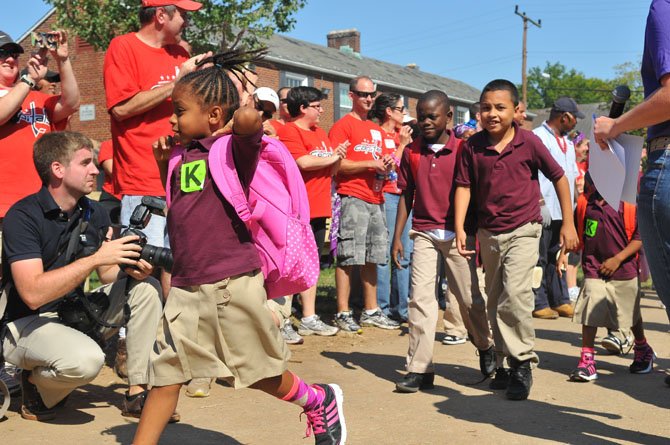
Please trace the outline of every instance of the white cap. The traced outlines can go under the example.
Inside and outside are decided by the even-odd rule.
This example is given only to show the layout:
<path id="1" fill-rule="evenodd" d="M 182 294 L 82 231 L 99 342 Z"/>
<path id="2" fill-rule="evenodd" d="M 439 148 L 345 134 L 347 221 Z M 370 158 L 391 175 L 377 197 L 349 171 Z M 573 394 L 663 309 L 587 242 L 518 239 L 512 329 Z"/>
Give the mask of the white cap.
<path id="1" fill-rule="evenodd" d="M 402 123 L 405 124 L 409 123 L 416 120 L 416 119 L 408 114 L 406 114 L 403 116 L 403 120 Z"/>
<path id="2" fill-rule="evenodd" d="M 266 87 L 261 87 L 256 89 L 254 93 L 254 97 L 259 101 L 264 101 L 271 102 L 274 106 L 276 112 L 279 108 L 279 98 L 276 92 L 270 88 Z"/>

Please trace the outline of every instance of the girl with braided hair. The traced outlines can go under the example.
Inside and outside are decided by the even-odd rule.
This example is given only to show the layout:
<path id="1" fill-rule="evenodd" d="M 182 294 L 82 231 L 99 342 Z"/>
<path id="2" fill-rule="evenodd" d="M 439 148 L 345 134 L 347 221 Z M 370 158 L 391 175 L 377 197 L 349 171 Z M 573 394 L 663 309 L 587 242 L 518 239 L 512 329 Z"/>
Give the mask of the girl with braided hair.
<path id="1" fill-rule="evenodd" d="M 242 64 L 262 55 L 263 51 L 244 52 L 232 50 L 204 59 L 201 64 L 202 68 L 186 75 L 176 83 L 172 97 L 174 112 L 170 120 L 177 139 L 184 149 L 169 180 L 168 188 L 171 204 L 167 222 L 174 260 L 171 291 L 167 299 L 152 356 L 150 380 L 153 386 L 147 399 L 134 440 L 135 445 L 157 443 L 178 401 L 181 385 L 194 378 L 219 377 L 237 388 L 251 387 L 302 407 L 308 422 L 307 435 L 314 433 L 316 444 L 345 444 L 346 430 L 342 408 L 343 394 L 336 384 L 308 384 L 286 368 L 290 353 L 268 309 L 260 259 L 247 228 L 213 182 L 208 163 L 209 151 L 221 133 L 232 133 L 229 149 L 233 150 L 236 170 L 244 188 L 248 188 L 264 145 L 260 115 L 252 106 L 240 106 L 240 99 L 250 81 Z M 171 138 L 161 138 L 154 145 L 154 153 L 163 179 L 167 179 L 167 168 L 172 148 Z"/>

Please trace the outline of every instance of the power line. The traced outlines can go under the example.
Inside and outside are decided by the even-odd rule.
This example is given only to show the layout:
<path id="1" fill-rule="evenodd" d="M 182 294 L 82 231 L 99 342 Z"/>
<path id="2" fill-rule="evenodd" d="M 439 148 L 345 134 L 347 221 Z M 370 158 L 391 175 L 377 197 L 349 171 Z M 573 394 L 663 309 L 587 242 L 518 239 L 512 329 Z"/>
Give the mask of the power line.
<path id="1" fill-rule="evenodd" d="M 522 99 L 524 103 L 527 103 L 527 75 L 526 71 L 527 57 L 527 38 L 528 22 L 541 29 L 541 18 L 536 21 L 531 19 L 527 16 L 525 12 L 520 13 L 518 5 L 516 4 L 514 13 L 522 18 L 523 22 L 523 34 L 522 57 Z"/>

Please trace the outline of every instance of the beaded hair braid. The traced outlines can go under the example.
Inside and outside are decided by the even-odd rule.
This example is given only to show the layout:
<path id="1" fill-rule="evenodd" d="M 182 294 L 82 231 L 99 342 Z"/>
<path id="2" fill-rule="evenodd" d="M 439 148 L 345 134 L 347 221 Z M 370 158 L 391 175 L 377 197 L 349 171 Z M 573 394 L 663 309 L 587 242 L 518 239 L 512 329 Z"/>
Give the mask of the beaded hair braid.
<path id="1" fill-rule="evenodd" d="M 253 72 L 244 66 L 246 64 L 260 60 L 267 52 L 267 47 L 254 50 L 245 51 L 238 49 L 231 49 L 203 59 L 197 63 L 198 66 L 212 64 L 211 66 L 197 70 L 187 74 L 178 81 L 177 86 L 181 87 L 185 86 L 189 87 L 193 95 L 200 101 L 203 106 L 224 105 L 228 107 L 229 119 L 239 106 L 240 98 L 236 87 L 228 74 L 234 75 L 244 86 L 250 84 L 256 86 L 248 77 L 248 73 Z"/>

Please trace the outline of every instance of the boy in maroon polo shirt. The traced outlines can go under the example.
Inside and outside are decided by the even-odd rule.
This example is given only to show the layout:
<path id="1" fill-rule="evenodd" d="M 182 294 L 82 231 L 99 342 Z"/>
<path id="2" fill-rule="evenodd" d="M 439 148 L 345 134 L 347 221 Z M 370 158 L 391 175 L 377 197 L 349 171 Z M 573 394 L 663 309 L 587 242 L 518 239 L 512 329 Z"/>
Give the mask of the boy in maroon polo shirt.
<path id="1" fill-rule="evenodd" d="M 466 244 L 465 220 L 472 193 L 477 206 L 478 237 L 486 276 L 486 292 L 488 296 L 488 310 L 499 362 L 495 377 L 490 386 L 494 389 L 507 389 L 506 397 L 513 400 L 526 400 L 532 384 L 531 364 L 540 362 L 534 350 L 534 331 L 531 314 L 534 307 L 534 296 L 531 286 L 532 270 L 537 262 L 541 225 L 538 176 L 540 170 L 554 185 L 561 205 L 563 224 L 560 233 L 562 246 L 573 251 L 577 245 L 569 186 L 563 171 L 537 136 L 514 123 L 515 110 L 519 102 L 517 88 L 510 81 L 499 79 L 486 84 L 480 98 L 482 130 L 466 142 L 457 165 L 455 203 L 455 227 L 457 246 L 460 254 L 469 257 L 476 253 Z M 510 367 L 509 372 L 502 367 L 502 356 L 507 356 Z"/>
<path id="2" fill-rule="evenodd" d="M 479 351 L 481 372 L 488 377 L 495 368 L 494 348 L 486 316 L 485 301 L 479 289 L 474 259 L 467 260 L 459 254 L 454 241 L 453 185 L 454 171 L 462 141 L 457 139 L 452 130 L 446 129 L 452 118 L 448 97 L 443 91 L 431 90 L 420 96 L 417 106 L 417 120 L 422 133 L 421 137 L 404 150 L 398 176 L 398 186 L 403 192 L 400 198 L 396 220 L 392 254 L 397 267 L 401 268 L 400 261 L 404 254 L 401 238 L 410 211 L 414 208 L 414 216 L 410 236 L 414 242 L 411 273 L 412 296 L 408 306 L 409 324 L 409 347 L 406 359 L 407 374 L 396 386 L 397 391 L 406 393 L 432 388 L 434 376 L 433 353 L 436 326 L 439 308 L 435 295 L 439 257 L 443 257 L 449 286 L 463 311 L 463 320 L 472 341 Z M 475 244 L 473 218 L 468 218 L 468 246 L 473 249 Z"/>
<path id="3" fill-rule="evenodd" d="M 631 328 L 635 338 L 634 360 L 629 369 L 631 373 L 643 374 L 651 372 L 655 355 L 653 350 L 646 340 L 640 310 L 640 297 L 638 275 L 639 266 L 637 254 L 642 246 L 635 216 L 635 206 L 622 202 L 618 211 L 606 203 L 595 187 L 588 172 L 585 177 L 585 192 L 587 203 L 578 203 L 577 224 L 583 246 L 583 268 L 585 280 L 582 291 L 576 303 L 573 321 L 582 324 L 582 346 L 580 360 L 576 370 L 570 375 L 570 380 L 578 382 L 592 381 L 598 378 L 596 366 L 594 345 L 597 327 L 605 327 L 612 330 Z M 557 272 L 561 274 L 561 266 L 567 265 L 566 256 L 563 252 L 557 263 Z"/>

